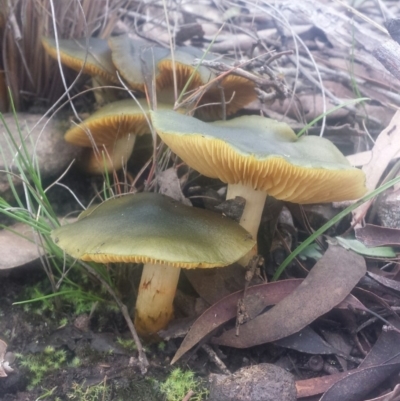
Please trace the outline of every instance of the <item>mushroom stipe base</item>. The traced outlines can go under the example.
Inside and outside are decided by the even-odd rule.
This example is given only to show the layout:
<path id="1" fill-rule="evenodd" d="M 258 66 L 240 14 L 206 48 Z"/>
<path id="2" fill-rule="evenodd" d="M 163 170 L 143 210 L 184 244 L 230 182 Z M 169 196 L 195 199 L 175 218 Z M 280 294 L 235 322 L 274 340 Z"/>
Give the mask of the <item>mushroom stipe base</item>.
<path id="1" fill-rule="evenodd" d="M 160 330 L 166 327 L 173 316 L 173 302 L 175 295 L 181 269 L 164 265 L 152 264 L 148 263 L 144 265 L 138 292 L 138 297 L 136 303 L 135 317 L 134 324 L 139 335 L 144 336 L 155 335 Z"/>

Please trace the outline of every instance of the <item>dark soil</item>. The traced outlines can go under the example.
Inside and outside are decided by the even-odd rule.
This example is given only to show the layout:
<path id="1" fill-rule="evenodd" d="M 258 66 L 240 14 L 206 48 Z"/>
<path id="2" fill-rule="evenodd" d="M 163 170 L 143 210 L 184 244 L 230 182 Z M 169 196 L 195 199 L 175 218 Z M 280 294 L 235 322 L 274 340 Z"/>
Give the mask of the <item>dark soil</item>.
<path id="1" fill-rule="evenodd" d="M 46 283 L 47 278 L 38 266 L 33 265 L 16 270 L 7 275 L 3 274 L 0 278 L 0 337 L 8 343 L 8 351 L 20 354 L 13 365 L 14 371 L 8 377 L 0 379 L 0 401 L 33 401 L 51 389 L 54 389 L 52 395 L 44 399 L 68 400 L 68 394 L 73 393 L 74 382 L 90 386 L 106 381 L 110 394 L 107 400 L 131 400 L 134 393 L 136 400 L 162 400 L 161 394 L 158 389 L 159 383 L 165 379 L 171 369 L 168 363 L 174 351 L 174 347 L 167 345 L 164 351 L 156 345 L 149 345 L 148 356 L 151 364 L 147 377 L 142 376 L 135 360 L 135 353 L 123 348 L 116 343 L 118 337 L 126 338 L 126 328 L 120 315 L 114 311 L 103 316 L 104 311 L 95 314 L 86 331 L 79 330 L 73 325 L 77 318 L 63 306 L 59 311 L 46 309 L 41 302 L 24 305 L 12 305 L 13 302 L 23 300 L 28 292 L 39 283 Z M 32 388 L 31 383 L 33 376 L 27 367 L 21 365 L 20 361 L 29 355 L 39 356 L 47 346 L 52 346 L 56 350 L 64 350 L 67 356 L 65 363 L 58 369 L 47 372 L 39 384 Z M 69 367 L 76 356 L 80 361 L 79 367 Z M 60 328 L 58 323 L 63 319 L 68 322 L 64 327 Z"/>

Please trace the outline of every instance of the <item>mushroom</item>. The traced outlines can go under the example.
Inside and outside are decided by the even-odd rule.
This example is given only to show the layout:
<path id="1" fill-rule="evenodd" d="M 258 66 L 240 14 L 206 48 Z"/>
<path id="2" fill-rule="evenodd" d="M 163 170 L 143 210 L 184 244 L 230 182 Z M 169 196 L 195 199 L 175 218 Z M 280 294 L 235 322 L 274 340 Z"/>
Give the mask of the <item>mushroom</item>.
<path id="1" fill-rule="evenodd" d="M 66 132 L 65 136 L 65 140 L 70 143 L 79 146 L 90 148 L 85 152 L 81 161 L 84 170 L 90 173 L 96 174 L 100 174 L 106 170 L 109 171 L 120 169 L 127 161 L 132 153 L 134 147 L 136 136 L 146 134 L 151 132 L 149 127 L 147 114 L 148 106 L 144 101 L 136 101 L 132 99 L 127 99 L 108 104 L 95 112 L 88 118 Z M 159 107 L 172 107 L 160 104 Z"/>
<path id="2" fill-rule="evenodd" d="M 165 327 L 173 316 L 173 303 L 179 276 L 180 268 L 208 268 L 224 266 L 234 263 L 253 248 L 254 242 L 246 231 L 235 222 L 215 213 L 181 204 L 161 194 L 147 193 L 134 194 L 107 201 L 82 213 L 76 222 L 53 230 L 51 235 L 54 242 L 69 255 L 82 260 L 103 263 L 123 262 L 128 263 L 144 263 L 143 273 L 141 278 L 135 312 L 135 327 L 143 335 L 151 335 Z"/>
<path id="3" fill-rule="evenodd" d="M 146 73 L 155 79 L 158 100 L 165 102 L 171 102 L 174 98 L 173 94 L 174 78 L 173 68 L 175 64 L 175 74 L 178 94 L 182 91 L 190 78 L 192 78 L 185 92 L 193 91 L 202 86 L 207 86 L 207 90 L 201 97 L 196 114 L 204 120 L 209 120 L 221 118 L 223 114 L 222 106 L 226 108 L 226 115 L 230 115 L 257 98 L 253 82 L 245 78 L 232 75 L 228 75 L 218 81 L 216 75 L 208 67 L 200 66 L 196 69 L 195 60 L 203 58 L 204 52 L 198 48 L 177 46 L 173 52 L 174 58 L 173 63 L 171 50 L 152 44 L 141 39 L 133 39 L 128 34 L 109 38 L 109 44 L 112 51 L 112 60 L 121 74 L 133 89 L 144 91 Z M 233 65 L 233 61 L 222 57 L 219 61 L 229 65 Z M 221 103 L 223 98 L 226 103 L 219 108 L 215 103 Z M 208 53 L 205 58 L 212 61 L 214 57 Z"/>
<path id="4" fill-rule="evenodd" d="M 58 39 L 60 60 L 65 65 L 77 71 L 81 71 L 92 76 L 98 76 L 103 78 L 110 82 L 119 83 L 116 73 L 116 69 L 112 61 L 111 52 L 106 40 L 103 39 L 90 37 L 81 39 Z M 43 37 L 42 42 L 43 46 L 48 54 L 53 58 L 57 60 L 58 56 L 56 41 L 51 38 Z"/>
<path id="5" fill-rule="evenodd" d="M 155 78 L 156 90 L 159 92 L 157 97 L 171 102 L 173 99 L 173 94 L 172 90 L 174 84 L 173 77 L 173 67 L 171 51 L 170 50 L 141 39 L 133 39 L 128 34 L 109 38 L 109 45 L 112 51 L 112 59 L 115 65 L 121 74 L 133 89 L 145 91 L 146 73 Z M 182 90 L 196 67 L 192 65 L 194 57 L 185 47 L 179 47 L 174 51 L 174 55 L 178 93 Z M 201 85 L 209 81 L 212 75 L 209 69 L 205 67 L 200 67 L 194 75 L 192 80 L 187 90 L 197 89 Z M 196 53 L 196 57 L 201 57 L 201 51 L 194 48 L 189 48 Z"/>
<path id="6" fill-rule="evenodd" d="M 247 200 L 240 223 L 252 236 L 256 238 L 267 193 L 278 199 L 303 204 L 350 200 L 359 198 L 366 193 L 364 172 L 352 167 L 339 150 L 328 139 L 312 136 L 305 136 L 298 138 L 290 127 L 285 123 L 259 116 L 243 116 L 231 120 L 206 123 L 192 117 L 165 110 L 150 112 L 154 128 L 164 142 L 187 164 L 207 177 L 217 178 L 228 184 L 227 200 L 240 196 Z"/>

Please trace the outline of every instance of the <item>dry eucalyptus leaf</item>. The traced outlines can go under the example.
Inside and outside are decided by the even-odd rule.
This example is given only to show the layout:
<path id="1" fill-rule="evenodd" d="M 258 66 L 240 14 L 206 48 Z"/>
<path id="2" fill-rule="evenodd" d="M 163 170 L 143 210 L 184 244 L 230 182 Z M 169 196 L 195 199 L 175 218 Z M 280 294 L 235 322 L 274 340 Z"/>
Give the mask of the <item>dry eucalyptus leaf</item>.
<path id="1" fill-rule="evenodd" d="M 379 135 L 372 150 L 372 157 L 369 163 L 363 166 L 362 170 L 365 172 L 366 178 L 366 186 L 370 192 L 376 188 L 383 174 L 391 160 L 400 152 L 400 111 L 397 111 L 394 115 L 390 123 Z M 360 206 L 353 211 L 353 223 L 359 223 L 367 212 L 373 200 L 369 200 Z"/>
<path id="2" fill-rule="evenodd" d="M 38 259 L 40 255 L 38 246 L 33 242 L 34 238 L 34 234 L 31 227 L 22 223 L 17 223 L 14 225 L 9 227 L 9 229 L 4 229 L 0 231 L 0 270 L 10 269 L 21 266 Z M 26 237 L 28 238 L 23 238 L 22 236 Z"/>
<path id="3" fill-rule="evenodd" d="M 220 326 L 236 316 L 237 312 L 237 303 L 243 296 L 243 291 L 239 291 L 225 297 L 217 302 L 204 312 L 196 321 L 191 328 L 174 357 L 171 363 L 175 362 L 184 354 L 200 341 L 207 335 Z M 248 288 L 246 292 L 246 301 L 249 299 L 258 299 L 258 314 L 266 307 L 274 304 L 280 301 L 290 294 L 293 290 L 299 286 L 302 281 L 301 279 L 292 279 L 277 282 L 258 285 Z M 252 302 L 253 306 L 257 302 Z"/>
<path id="4" fill-rule="evenodd" d="M 377 388 L 381 383 L 392 375 L 400 367 L 400 363 L 391 363 L 382 365 L 369 367 L 364 369 L 358 369 L 354 372 L 349 372 L 347 376 L 332 386 L 322 397 L 319 401 L 335 401 L 339 400 L 344 401 L 357 401 L 361 400 L 373 390 Z"/>
<path id="5" fill-rule="evenodd" d="M 236 337 L 236 329 L 225 331 L 220 337 L 212 339 L 214 343 L 239 348 L 245 348 L 278 340 L 297 332 L 342 302 L 366 272 L 366 266 L 364 258 L 352 252 L 337 246 L 329 246 L 327 251 L 311 270 L 307 277 L 293 292 L 267 312 L 244 324 L 240 329 L 240 335 Z"/>
<path id="6" fill-rule="evenodd" d="M 393 290 L 400 292 L 400 282 L 396 280 L 390 279 L 381 275 L 376 274 L 369 272 L 368 271 L 367 275 L 382 285 Z"/>
<path id="7" fill-rule="evenodd" d="M 358 240 L 362 242 L 366 246 L 370 247 L 385 246 L 400 246 L 400 229 L 379 226 L 370 224 L 367 224 L 363 227 L 357 228 L 355 231 L 355 235 Z"/>
<path id="8" fill-rule="evenodd" d="M 334 354 L 338 353 L 338 349 L 334 348 L 328 343 L 310 327 L 306 326 L 306 327 L 296 333 L 282 339 L 275 341 L 274 344 L 285 348 L 293 349 L 300 352 L 309 354 L 320 355 L 325 355 Z"/>
<path id="9" fill-rule="evenodd" d="M 400 362 L 400 335 L 394 331 L 382 332 L 374 346 L 364 360 L 357 369 L 332 375 L 310 379 L 297 381 L 296 385 L 298 398 L 308 397 L 318 394 L 325 393 L 324 397 L 320 400 L 327 401 L 334 401 L 338 400 L 345 401 L 362 400 L 365 395 L 370 391 L 375 388 L 392 373 L 399 368 Z M 394 320 L 394 324 L 399 327 Z"/>

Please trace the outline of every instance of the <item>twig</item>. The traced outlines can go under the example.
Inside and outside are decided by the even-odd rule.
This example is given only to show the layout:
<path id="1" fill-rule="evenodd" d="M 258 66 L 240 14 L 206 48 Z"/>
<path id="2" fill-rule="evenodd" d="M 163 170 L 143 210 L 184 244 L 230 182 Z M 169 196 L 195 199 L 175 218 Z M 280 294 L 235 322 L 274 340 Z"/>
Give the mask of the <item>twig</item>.
<path id="1" fill-rule="evenodd" d="M 240 326 L 247 322 L 250 318 L 247 310 L 246 303 L 246 293 L 250 283 L 253 278 L 255 274 L 259 275 L 260 268 L 264 262 L 264 258 L 259 255 L 254 255 L 246 267 L 247 270 L 245 276 L 245 281 L 243 293 L 243 297 L 238 300 L 237 307 L 236 324 L 235 322 L 236 332 L 236 336 L 239 336 Z"/>
<path id="2" fill-rule="evenodd" d="M 221 62 L 205 60 L 196 59 L 193 61 L 193 65 L 197 65 L 200 64 L 209 68 L 211 68 L 220 72 L 228 73 L 242 77 L 246 79 L 255 83 L 259 88 L 263 89 L 271 87 L 275 87 L 279 92 L 284 94 L 287 92 L 276 80 L 266 79 L 253 74 L 239 67 L 233 67 Z"/>
<path id="3" fill-rule="evenodd" d="M 143 375 L 146 374 L 149 363 L 148 361 L 142 345 L 136 331 L 133 323 L 131 319 L 126 306 L 122 303 L 113 290 L 109 284 L 99 275 L 97 271 L 88 264 L 84 262 L 79 263 L 91 274 L 97 278 L 106 289 L 109 293 L 114 299 L 121 311 L 129 328 L 136 345 L 138 352 L 139 366 Z"/>
<path id="4" fill-rule="evenodd" d="M 231 373 L 224 363 L 218 356 L 214 350 L 207 344 L 203 344 L 201 348 L 207 353 L 210 358 L 215 364 L 223 373 L 227 375 L 231 375 Z"/>

